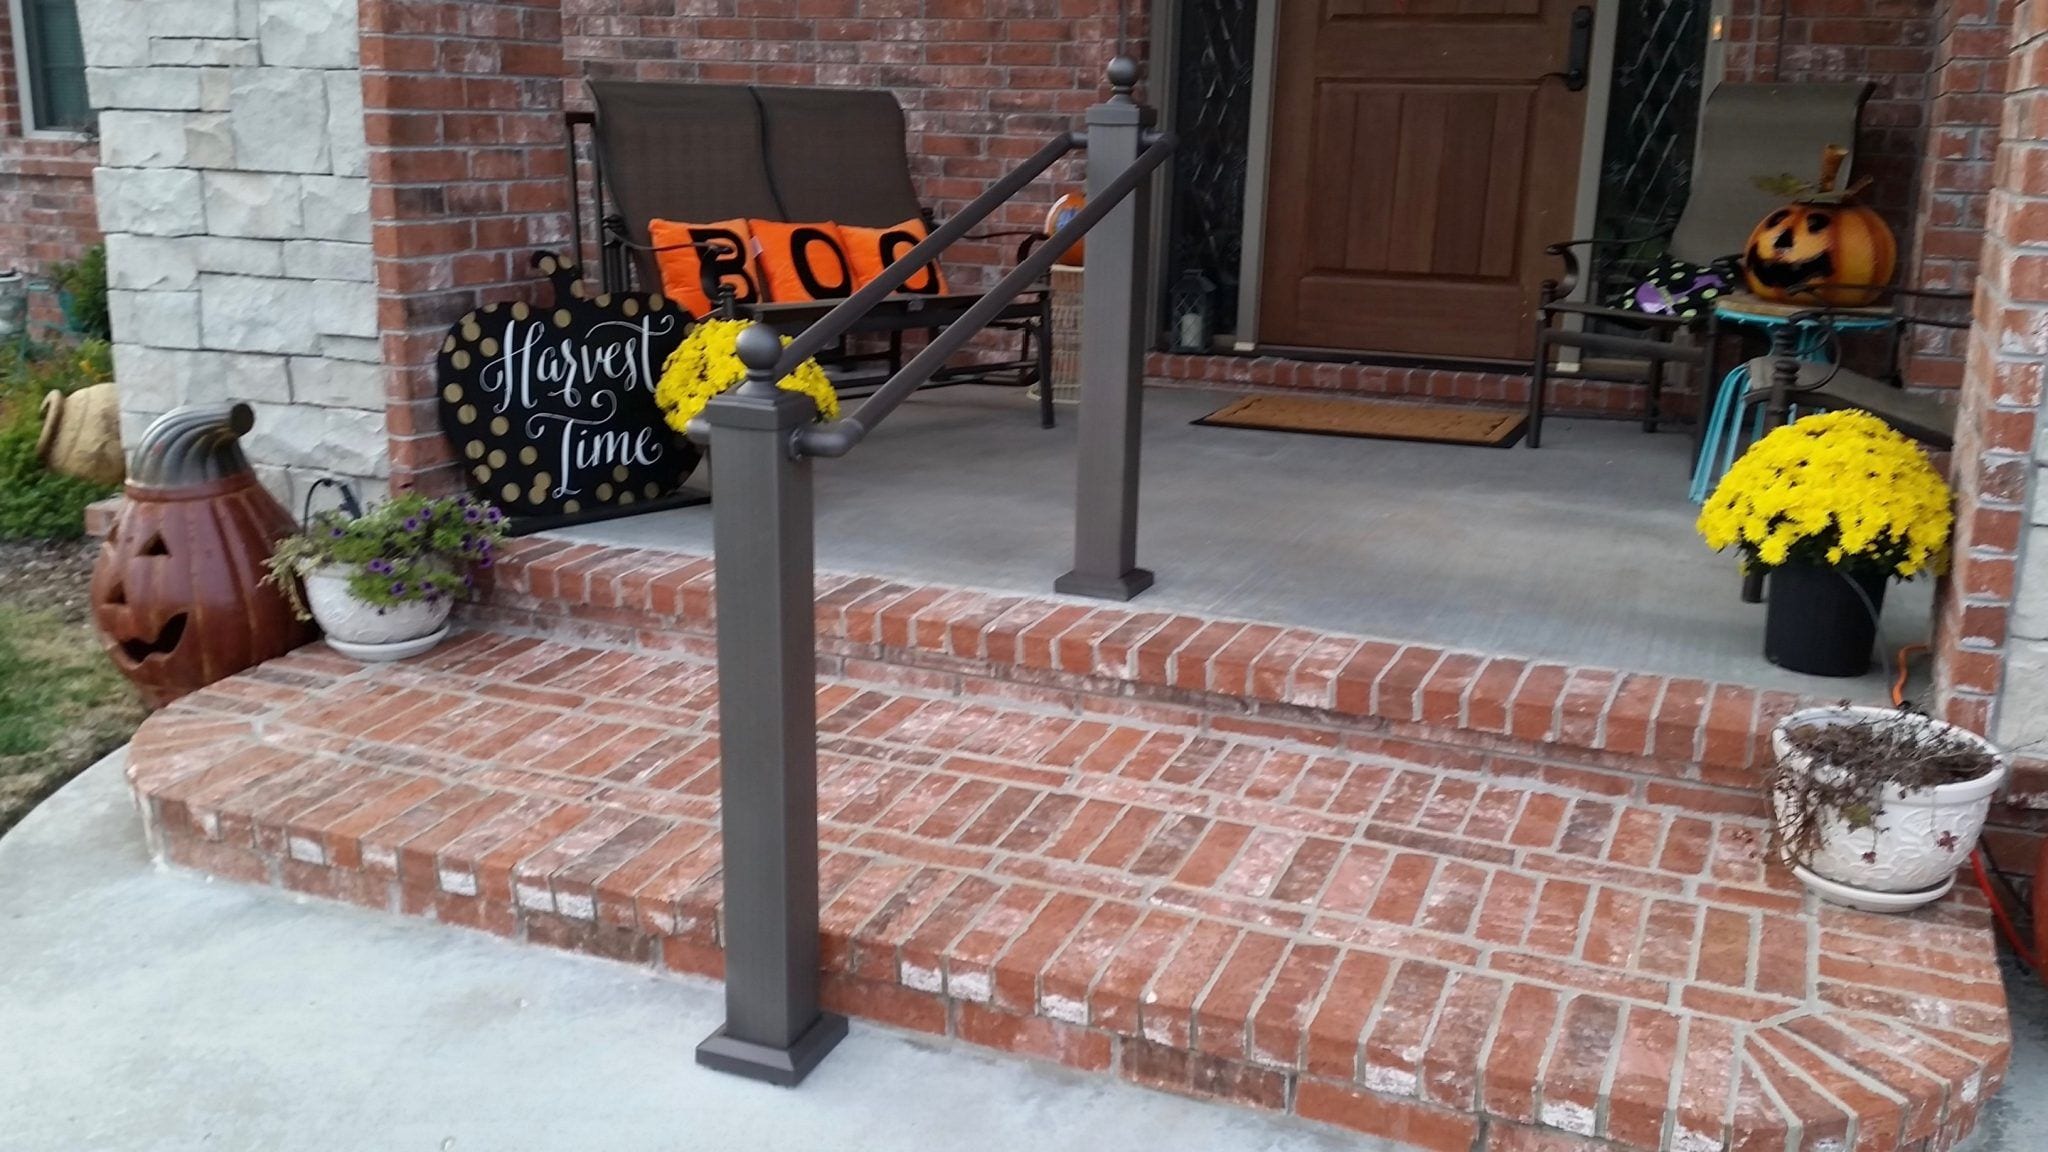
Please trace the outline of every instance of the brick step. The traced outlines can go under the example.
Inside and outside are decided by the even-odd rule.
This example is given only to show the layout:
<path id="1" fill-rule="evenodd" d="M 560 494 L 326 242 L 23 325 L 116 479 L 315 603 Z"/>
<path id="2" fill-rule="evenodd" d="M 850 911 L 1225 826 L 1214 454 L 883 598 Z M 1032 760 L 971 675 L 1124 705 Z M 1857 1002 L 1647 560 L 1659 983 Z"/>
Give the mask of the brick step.
<path id="1" fill-rule="evenodd" d="M 1432 747 L 1434 754 L 1570 760 L 1574 768 L 1650 779 L 1652 800 L 1705 812 L 1760 811 L 1756 789 L 1777 718 L 1821 701 L 1787 692 L 1615 669 L 1573 666 L 1410 643 L 1059 597 L 1004 594 L 823 572 L 816 583 L 820 652 L 1240 714 L 1250 719 L 1342 725 Z M 713 565 L 704 555 L 533 538 L 509 545 L 478 619 L 491 625 L 607 642 L 660 644 L 662 635 L 709 640 L 715 636 Z"/>
<path id="2" fill-rule="evenodd" d="M 1746 812 L 1699 813 L 1654 794 L 1655 780 L 1467 750 L 1437 757 L 1412 740 L 1303 716 L 1285 721 L 828 654 L 821 662 L 821 864 L 828 1005 L 868 1019 L 1328 1122 L 1438 1152 L 1580 1152 L 1663 1149 L 1944 1150 L 1966 1133 L 2004 1073 L 2010 1039 L 1987 911 L 1968 893 L 1912 917 L 1878 917 L 1820 905 L 1764 858 L 1762 821 Z M 482 630 L 405 664 L 361 667 L 316 645 L 182 700 L 147 721 L 130 751 L 129 772 L 158 855 L 183 866 L 680 972 L 720 974 L 715 672 L 705 640 L 665 630 L 630 648 Z"/>

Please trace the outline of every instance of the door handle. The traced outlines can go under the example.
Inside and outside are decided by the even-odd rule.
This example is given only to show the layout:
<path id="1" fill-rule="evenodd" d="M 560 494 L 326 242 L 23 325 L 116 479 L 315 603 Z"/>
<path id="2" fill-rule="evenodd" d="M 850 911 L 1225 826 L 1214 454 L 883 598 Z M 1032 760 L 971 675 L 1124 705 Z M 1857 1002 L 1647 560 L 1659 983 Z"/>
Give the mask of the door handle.
<path id="1" fill-rule="evenodd" d="M 1579 92 L 1586 88 L 1591 59 L 1594 24 L 1594 9 L 1589 5 L 1581 5 L 1571 13 L 1566 67 L 1561 75 L 1568 91 Z"/>

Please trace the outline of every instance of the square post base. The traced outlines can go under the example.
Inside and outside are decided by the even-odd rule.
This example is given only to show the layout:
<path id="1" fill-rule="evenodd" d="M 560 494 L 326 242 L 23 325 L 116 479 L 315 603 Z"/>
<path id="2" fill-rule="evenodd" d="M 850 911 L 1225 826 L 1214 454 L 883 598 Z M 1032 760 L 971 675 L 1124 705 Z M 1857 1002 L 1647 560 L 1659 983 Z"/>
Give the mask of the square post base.
<path id="1" fill-rule="evenodd" d="M 789 1047 L 784 1048 L 737 1039 L 729 1035 L 724 1025 L 699 1044 L 696 1050 L 696 1063 L 714 1070 L 785 1087 L 797 1086 L 848 1033 L 848 1019 L 833 1013 L 821 1013 L 817 1020 Z"/>
<path id="2" fill-rule="evenodd" d="M 1151 571 L 1143 568 L 1132 568 L 1113 578 L 1104 578 L 1071 571 L 1056 579 L 1054 588 L 1058 593 L 1127 602 L 1152 587 L 1155 577 Z"/>

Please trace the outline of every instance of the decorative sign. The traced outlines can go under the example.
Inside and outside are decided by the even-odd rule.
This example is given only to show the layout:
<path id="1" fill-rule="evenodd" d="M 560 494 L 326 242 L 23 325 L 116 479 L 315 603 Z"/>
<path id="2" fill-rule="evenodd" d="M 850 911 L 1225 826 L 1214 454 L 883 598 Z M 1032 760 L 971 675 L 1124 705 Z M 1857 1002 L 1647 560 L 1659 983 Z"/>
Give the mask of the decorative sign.
<path id="1" fill-rule="evenodd" d="M 668 427 L 655 401 L 654 388 L 667 357 L 683 342 L 690 319 L 683 309 L 655 294 L 593 295 L 576 268 L 547 253 L 535 253 L 534 263 L 553 284 L 553 304 L 491 304 L 460 318 L 443 342 L 438 359 L 442 427 L 473 492 L 503 509 L 521 530 L 609 517 L 703 499 L 681 488 L 700 458 L 696 448 Z"/>

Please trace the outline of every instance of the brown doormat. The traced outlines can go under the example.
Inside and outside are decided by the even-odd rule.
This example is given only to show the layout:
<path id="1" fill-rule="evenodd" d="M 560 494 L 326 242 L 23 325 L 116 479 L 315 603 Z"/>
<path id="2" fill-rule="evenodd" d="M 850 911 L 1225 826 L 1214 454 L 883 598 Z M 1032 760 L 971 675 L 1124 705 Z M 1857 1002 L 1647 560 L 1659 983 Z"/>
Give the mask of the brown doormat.
<path id="1" fill-rule="evenodd" d="M 1520 438 L 1527 417 L 1524 413 L 1448 405 L 1425 405 L 1365 400 L 1267 395 L 1247 396 L 1192 422 L 1196 424 L 1329 435 L 1508 448 Z"/>

